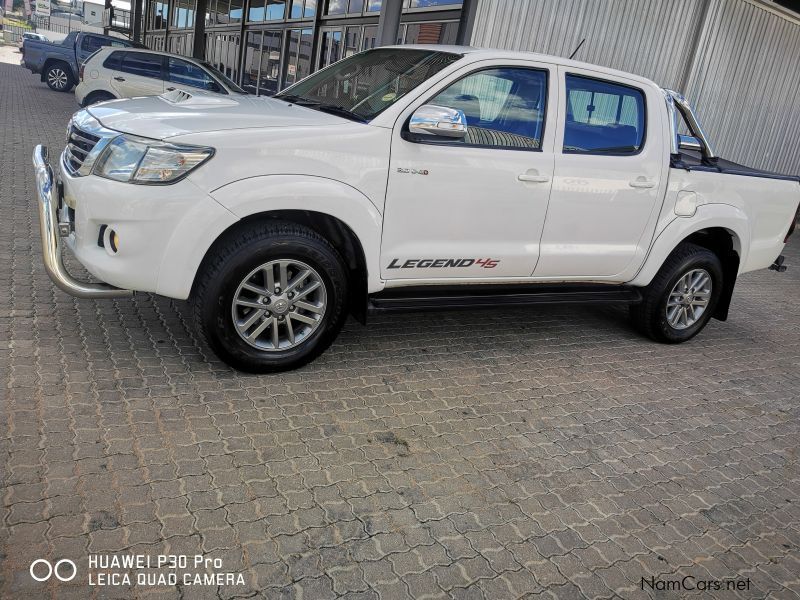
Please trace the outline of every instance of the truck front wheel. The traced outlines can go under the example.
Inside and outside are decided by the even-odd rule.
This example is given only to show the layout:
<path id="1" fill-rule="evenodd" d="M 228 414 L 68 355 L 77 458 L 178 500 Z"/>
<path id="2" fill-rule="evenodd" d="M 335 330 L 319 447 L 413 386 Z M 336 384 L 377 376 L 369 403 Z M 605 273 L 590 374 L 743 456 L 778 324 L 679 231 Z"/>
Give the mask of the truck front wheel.
<path id="1" fill-rule="evenodd" d="M 706 248 L 690 243 L 682 243 L 669 256 L 649 286 L 643 290 L 643 302 L 631 307 L 631 315 L 636 326 L 641 332 L 657 341 L 667 343 L 680 343 L 691 339 L 703 329 L 713 314 L 722 291 L 723 277 L 722 265 L 718 256 Z"/>
<path id="2" fill-rule="evenodd" d="M 64 63 L 56 62 L 49 66 L 45 73 L 45 80 L 50 89 L 61 92 L 68 92 L 74 85 L 74 81 L 69 68 Z"/>
<path id="3" fill-rule="evenodd" d="M 273 221 L 250 224 L 232 231 L 212 250 L 213 255 L 205 261 L 197 278 L 191 297 L 196 325 L 208 344 L 221 359 L 236 369 L 257 373 L 286 371 L 302 366 L 323 352 L 337 336 L 346 317 L 347 295 L 347 273 L 341 258 L 331 244 L 312 230 L 292 223 Z"/>

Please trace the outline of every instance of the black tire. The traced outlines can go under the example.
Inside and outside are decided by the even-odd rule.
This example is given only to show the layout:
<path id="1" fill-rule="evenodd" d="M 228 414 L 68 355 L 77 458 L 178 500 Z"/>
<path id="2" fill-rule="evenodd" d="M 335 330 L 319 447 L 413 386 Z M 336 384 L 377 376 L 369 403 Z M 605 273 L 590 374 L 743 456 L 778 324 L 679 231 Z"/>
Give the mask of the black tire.
<path id="1" fill-rule="evenodd" d="M 97 91 L 89 94 L 84 100 L 82 107 L 87 107 L 101 102 L 118 99 L 114 95 L 108 92 L 104 91 Z"/>
<path id="2" fill-rule="evenodd" d="M 311 229 L 292 223 L 280 221 L 263 221 L 242 226 L 228 233 L 214 248 L 201 267 L 196 279 L 190 299 L 196 327 L 212 350 L 224 361 L 235 369 L 253 373 L 266 373 L 292 370 L 308 363 L 327 349 L 339 333 L 347 314 L 348 298 L 347 272 L 341 257 L 330 243 Z M 321 279 L 326 297 L 325 312 L 315 330 L 295 346 L 284 350 L 254 348 L 240 336 L 234 324 L 232 309 L 234 298 L 241 282 L 258 267 L 275 260 L 297 260 L 313 268 Z"/>
<path id="3" fill-rule="evenodd" d="M 717 255 L 705 248 L 691 243 L 682 243 L 669 256 L 650 284 L 643 291 L 643 302 L 631 307 L 631 316 L 637 329 L 648 337 L 663 343 L 681 343 L 687 341 L 699 333 L 709 321 L 713 314 L 723 289 L 723 272 L 721 262 Z M 710 277 L 712 286 L 708 304 L 696 322 L 685 328 L 672 327 L 667 317 L 667 302 L 674 287 L 683 276 L 695 269 L 704 269 Z"/>
<path id="4" fill-rule="evenodd" d="M 45 72 L 45 81 L 50 89 L 60 92 L 68 92 L 74 87 L 75 83 L 74 78 L 68 65 L 62 62 L 55 62 L 50 65 Z"/>

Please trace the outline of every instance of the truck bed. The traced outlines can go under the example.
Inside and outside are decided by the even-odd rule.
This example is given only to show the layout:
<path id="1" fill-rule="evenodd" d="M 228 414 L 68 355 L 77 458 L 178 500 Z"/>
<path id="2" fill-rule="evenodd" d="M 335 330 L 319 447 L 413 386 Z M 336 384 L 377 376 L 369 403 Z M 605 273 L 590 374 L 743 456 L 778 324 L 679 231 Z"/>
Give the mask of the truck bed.
<path id="1" fill-rule="evenodd" d="M 684 169 L 688 171 L 700 171 L 715 172 L 742 176 L 794 181 L 800 182 L 800 175 L 795 175 L 781 174 L 773 172 L 751 168 L 720 157 L 713 162 L 703 162 L 700 152 L 682 151 L 677 159 L 673 156 L 670 167 Z"/>

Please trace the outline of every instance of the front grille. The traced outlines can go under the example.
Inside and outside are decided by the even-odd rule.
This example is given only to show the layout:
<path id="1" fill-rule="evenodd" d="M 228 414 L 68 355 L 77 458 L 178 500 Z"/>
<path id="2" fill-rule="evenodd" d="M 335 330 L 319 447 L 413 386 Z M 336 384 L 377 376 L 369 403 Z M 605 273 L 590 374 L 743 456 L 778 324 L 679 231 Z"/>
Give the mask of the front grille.
<path id="1" fill-rule="evenodd" d="M 65 156 L 66 162 L 73 174 L 77 173 L 83 164 L 89 154 L 101 138 L 98 136 L 87 132 L 72 124 L 69 131 Z"/>

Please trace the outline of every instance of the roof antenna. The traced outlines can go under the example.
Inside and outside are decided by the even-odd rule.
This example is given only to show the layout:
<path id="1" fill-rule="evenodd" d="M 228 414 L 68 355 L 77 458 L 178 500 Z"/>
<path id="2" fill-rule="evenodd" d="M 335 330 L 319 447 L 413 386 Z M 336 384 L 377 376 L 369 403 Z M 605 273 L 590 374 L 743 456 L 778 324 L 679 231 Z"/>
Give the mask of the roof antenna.
<path id="1" fill-rule="evenodd" d="M 580 49 L 586 40 L 586 38 L 583 38 L 575 49 L 569 57 L 569 59 L 573 59 Z"/>

